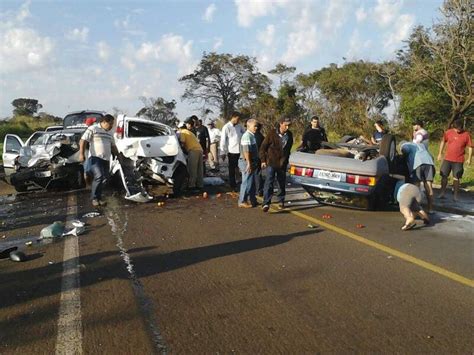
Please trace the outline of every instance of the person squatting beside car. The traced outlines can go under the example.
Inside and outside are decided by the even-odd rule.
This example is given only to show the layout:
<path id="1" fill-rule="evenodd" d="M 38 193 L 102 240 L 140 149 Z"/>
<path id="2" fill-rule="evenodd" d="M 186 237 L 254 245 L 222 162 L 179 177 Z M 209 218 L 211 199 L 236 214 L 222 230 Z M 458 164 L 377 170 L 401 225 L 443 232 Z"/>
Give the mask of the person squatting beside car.
<path id="1" fill-rule="evenodd" d="M 410 182 L 419 187 L 421 182 L 423 183 L 427 199 L 427 212 L 431 213 L 433 205 L 433 191 L 432 184 L 435 173 L 435 167 L 433 158 L 424 144 L 420 143 L 406 142 L 401 143 L 401 152 L 406 155 Z"/>
<path id="2" fill-rule="evenodd" d="M 415 185 L 400 180 L 396 183 L 394 191 L 394 197 L 399 204 L 399 209 L 402 214 L 405 218 L 405 222 L 401 229 L 401 230 L 406 231 L 411 229 L 416 226 L 415 218 L 418 216 L 424 221 L 424 224 L 430 224 L 430 219 L 426 212 L 422 209 L 421 205 L 422 197 L 420 189 Z"/>
<path id="3" fill-rule="evenodd" d="M 107 180 L 109 175 L 109 164 L 112 153 L 117 154 L 117 150 L 111 132 L 114 122 L 114 117 L 110 113 L 100 118 L 99 124 L 89 126 L 84 133 L 80 141 L 80 147 L 79 158 L 80 162 L 85 162 L 85 157 L 86 143 L 88 143 L 89 149 L 89 171 L 93 177 L 91 195 L 92 204 L 94 207 L 105 206 L 106 202 L 102 200 L 102 192 L 103 186 Z"/>

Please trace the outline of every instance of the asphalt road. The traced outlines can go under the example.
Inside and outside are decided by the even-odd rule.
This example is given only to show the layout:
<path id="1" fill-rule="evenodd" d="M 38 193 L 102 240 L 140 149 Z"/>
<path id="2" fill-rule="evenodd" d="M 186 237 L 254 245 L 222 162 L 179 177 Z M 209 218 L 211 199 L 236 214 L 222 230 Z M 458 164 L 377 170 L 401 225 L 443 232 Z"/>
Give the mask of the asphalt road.
<path id="1" fill-rule="evenodd" d="M 401 232 L 402 218 L 397 211 L 369 212 L 318 206 L 296 188 L 290 190 L 288 211 L 264 213 L 259 209 L 238 209 L 236 197 L 211 188 L 209 198 L 195 197 L 166 200 L 163 207 L 154 202 L 141 205 L 131 204 L 117 195 L 108 197 L 108 204 L 96 218 L 82 218 L 91 210 L 86 191 L 38 193 L 0 196 L 0 246 L 19 245 L 31 258 L 22 264 L 0 259 L 0 353 L 160 353 L 353 353 L 472 353 L 474 348 L 473 327 L 473 217 L 437 213 L 431 226 L 418 225 L 414 231 Z M 88 223 L 87 232 L 79 237 L 69 237 L 50 243 L 36 241 L 42 228 L 56 220 L 65 221 L 77 217 Z M 33 241 L 32 247 L 25 247 L 24 241 Z"/>

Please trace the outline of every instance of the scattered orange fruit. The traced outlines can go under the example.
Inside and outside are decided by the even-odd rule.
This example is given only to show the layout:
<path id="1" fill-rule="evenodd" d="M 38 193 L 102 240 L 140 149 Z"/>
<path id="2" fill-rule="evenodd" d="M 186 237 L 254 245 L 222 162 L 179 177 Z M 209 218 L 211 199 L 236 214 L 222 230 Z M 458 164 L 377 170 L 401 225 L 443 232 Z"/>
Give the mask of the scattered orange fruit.
<path id="1" fill-rule="evenodd" d="M 206 192 L 203 193 L 203 198 L 206 198 L 204 199 L 208 198 L 208 193 Z"/>

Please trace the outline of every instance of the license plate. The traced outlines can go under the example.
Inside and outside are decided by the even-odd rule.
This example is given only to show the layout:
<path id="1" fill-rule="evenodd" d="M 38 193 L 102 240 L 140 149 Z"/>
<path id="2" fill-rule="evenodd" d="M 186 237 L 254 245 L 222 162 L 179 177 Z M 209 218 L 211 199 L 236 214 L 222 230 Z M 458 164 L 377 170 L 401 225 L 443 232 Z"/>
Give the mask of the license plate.
<path id="1" fill-rule="evenodd" d="M 42 177 L 51 177 L 51 172 L 49 171 L 46 171 L 42 172 L 35 172 L 35 177 L 41 178 Z"/>
<path id="2" fill-rule="evenodd" d="M 337 181 L 341 181 L 342 177 L 342 173 L 336 172 L 327 171 L 323 170 L 315 170 L 313 174 L 313 177 L 326 180 Z"/>

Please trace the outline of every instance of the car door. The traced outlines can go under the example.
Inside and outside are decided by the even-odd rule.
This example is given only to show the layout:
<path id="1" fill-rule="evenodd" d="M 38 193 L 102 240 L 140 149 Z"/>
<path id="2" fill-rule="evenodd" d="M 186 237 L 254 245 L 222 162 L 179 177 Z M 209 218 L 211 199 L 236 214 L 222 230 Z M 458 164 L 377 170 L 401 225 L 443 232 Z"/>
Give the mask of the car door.
<path id="1" fill-rule="evenodd" d="M 24 145 L 23 141 L 16 135 L 11 134 L 7 134 L 4 139 L 3 152 L 2 156 L 5 173 L 6 177 L 10 175 L 15 171 L 14 166 L 15 159 L 19 156 L 20 150 Z"/>

